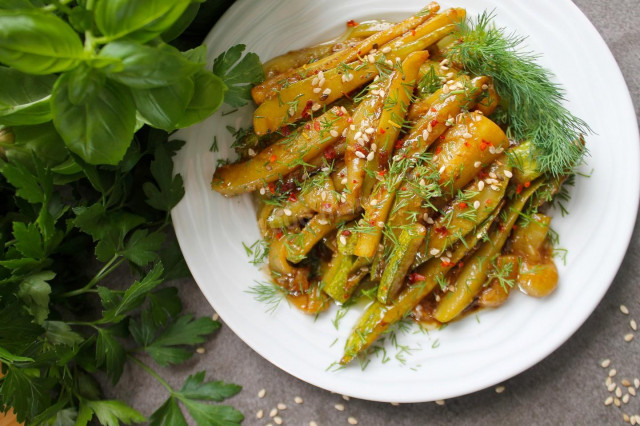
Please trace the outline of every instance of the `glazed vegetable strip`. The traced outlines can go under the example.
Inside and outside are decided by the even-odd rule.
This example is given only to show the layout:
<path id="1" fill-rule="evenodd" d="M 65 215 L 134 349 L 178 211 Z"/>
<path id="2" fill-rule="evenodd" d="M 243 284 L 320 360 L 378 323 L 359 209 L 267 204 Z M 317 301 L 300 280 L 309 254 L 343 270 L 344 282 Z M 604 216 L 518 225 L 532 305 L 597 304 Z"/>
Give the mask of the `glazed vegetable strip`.
<path id="1" fill-rule="evenodd" d="M 293 263 L 299 263 L 309 253 L 315 244 L 330 232 L 335 229 L 339 222 L 352 220 L 354 216 L 343 216 L 330 220 L 325 214 L 319 214 L 311 218 L 300 233 L 288 236 L 289 246 L 287 255 L 287 259 Z"/>
<path id="2" fill-rule="evenodd" d="M 487 170 L 481 170 L 481 177 L 466 187 L 433 224 L 428 238 L 421 246 L 416 256 L 414 268 L 432 257 L 440 255 L 466 235 L 471 232 L 480 224 L 495 210 L 505 194 L 510 179 L 507 175 L 512 176 L 511 168 L 505 154 L 496 159 Z"/>
<path id="3" fill-rule="evenodd" d="M 403 59 L 411 53 L 415 51 L 423 50 L 444 36 L 454 31 L 456 26 L 451 22 L 457 22 L 464 17 L 464 11 L 459 9 L 452 9 L 443 14 L 437 15 L 423 25 L 416 28 L 416 35 L 409 33 L 399 38 L 398 42 L 382 47 L 377 53 L 368 55 L 360 60 L 336 67 L 299 81 L 281 89 L 277 95 L 264 101 L 254 112 L 253 123 L 256 134 L 262 135 L 275 131 L 282 126 L 296 121 L 302 118 L 310 111 L 314 111 L 341 98 L 350 92 L 371 81 L 382 72 L 388 72 L 394 65 L 396 58 Z M 403 49 L 403 43 L 419 37 L 408 49 Z"/>
<path id="4" fill-rule="evenodd" d="M 463 311 L 473 300 L 479 292 L 486 281 L 487 275 L 492 266 L 492 261 L 501 251 L 526 202 L 536 190 L 540 188 L 542 182 L 539 182 L 517 196 L 505 209 L 507 216 L 505 220 L 500 222 L 500 226 L 489 233 L 488 240 L 482 243 L 472 257 L 465 263 L 456 280 L 454 290 L 446 293 L 436 308 L 433 316 L 439 321 L 445 323 L 451 321 Z"/>
<path id="5" fill-rule="evenodd" d="M 437 259 L 430 260 L 418 269 L 407 287 L 403 290 L 392 304 L 388 305 L 376 301 L 372 302 L 356 324 L 345 345 L 344 355 L 339 363 L 347 364 L 355 357 L 374 343 L 390 326 L 403 319 L 424 297 L 430 293 L 437 284 L 437 278 L 442 277 L 474 247 L 478 241 L 480 236 L 485 233 L 497 215 L 497 211 L 487 222 L 480 232 L 468 235 L 463 243 L 458 244 L 454 250 L 450 262 L 444 263 Z"/>
<path id="6" fill-rule="evenodd" d="M 274 143 L 249 160 L 241 163 L 227 165 L 217 168 L 211 184 L 213 189 L 227 196 L 235 195 L 255 190 L 281 178 L 286 174 L 300 167 L 302 162 L 307 161 L 315 157 L 339 139 L 341 134 L 348 124 L 349 114 L 344 112 L 339 107 L 335 107 L 288 137 Z"/>
<path id="7" fill-rule="evenodd" d="M 279 75 L 255 86 L 252 90 L 252 96 L 256 104 L 260 105 L 267 99 L 273 96 L 287 85 L 306 78 L 310 75 L 336 67 L 340 64 L 353 62 L 360 57 L 368 55 L 371 50 L 378 46 L 382 46 L 394 39 L 410 31 L 431 18 L 438 12 L 440 6 L 435 2 L 428 5 L 424 10 L 402 22 L 386 30 L 374 34 L 352 47 L 337 52 L 319 60 L 290 71 L 283 75 Z"/>

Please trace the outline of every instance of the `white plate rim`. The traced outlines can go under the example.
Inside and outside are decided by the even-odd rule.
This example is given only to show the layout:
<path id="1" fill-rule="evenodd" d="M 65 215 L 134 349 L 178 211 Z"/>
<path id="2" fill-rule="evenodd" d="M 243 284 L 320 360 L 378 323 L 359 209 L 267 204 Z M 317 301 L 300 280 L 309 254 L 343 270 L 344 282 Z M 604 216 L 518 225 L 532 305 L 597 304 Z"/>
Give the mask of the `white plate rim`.
<path id="1" fill-rule="evenodd" d="M 336 375 L 308 374 L 282 362 L 272 349 L 255 345 L 240 323 L 234 320 L 234 315 L 229 309 L 216 303 L 216 296 L 208 284 L 211 278 L 206 276 L 201 269 L 201 254 L 194 254 L 195 247 L 190 240 L 194 232 L 189 220 L 191 214 L 188 210 L 193 207 L 186 204 L 184 199 L 172 212 L 176 234 L 188 264 L 196 281 L 211 304 L 235 333 L 250 346 L 269 361 L 285 371 L 303 380 L 328 390 L 366 399 L 393 402 L 417 402 L 454 397 L 482 389 L 510 378 L 536 364 L 564 343 L 585 321 L 603 297 L 617 273 L 631 238 L 636 217 L 640 193 L 639 176 L 640 153 L 638 146 L 640 142 L 634 109 L 625 82 L 612 54 L 597 31 L 580 10 L 569 0 L 556 1 L 556 6 L 571 12 L 570 19 L 576 19 L 573 23 L 582 26 L 587 32 L 583 34 L 585 42 L 592 43 L 592 49 L 606 59 L 608 80 L 617 95 L 621 121 L 632 119 L 628 127 L 628 134 L 634 143 L 635 149 L 628 153 L 633 158 L 636 165 L 635 169 L 629 170 L 626 176 L 629 180 L 627 209 L 617 216 L 618 228 L 624 229 L 624 235 L 619 235 L 614 247 L 608 251 L 608 262 L 604 265 L 606 278 L 598 289 L 598 293 L 592 295 L 587 306 L 581 310 L 581 315 L 573 319 L 573 323 L 560 334 L 548 339 L 519 362 L 504 369 L 498 375 L 495 371 L 488 377 L 482 377 L 461 387 L 448 389 L 438 393 L 425 392 L 421 394 L 403 395 L 381 392 L 375 387 L 366 385 L 360 389 L 342 385 L 335 379 Z M 216 30 L 221 31 L 227 17 L 251 5 L 251 0 L 239 0 L 224 14 L 205 41 L 210 42 L 216 35 Z M 185 186 L 189 192 L 191 179 L 198 178 L 190 174 L 192 163 L 188 164 L 184 157 L 184 148 L 176 158 L 176 171 L 182 174 L 185 179 Z M 180 137 L 188 140 L 193 131 L 193 127 L 178 133 Z"/>

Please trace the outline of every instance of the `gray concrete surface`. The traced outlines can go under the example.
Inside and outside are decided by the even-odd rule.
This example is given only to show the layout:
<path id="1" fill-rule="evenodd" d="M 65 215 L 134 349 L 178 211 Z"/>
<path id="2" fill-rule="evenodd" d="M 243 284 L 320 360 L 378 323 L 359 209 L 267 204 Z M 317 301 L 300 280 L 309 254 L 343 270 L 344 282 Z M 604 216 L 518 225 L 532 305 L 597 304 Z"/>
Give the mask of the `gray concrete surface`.
<path id="1" fill-rule="evenodd" d="M 308 425 L 312 419 L 319 425 L 347 425 L 348 416 L 356 417 L 361 425 L 438 425 L 445 424 L 468 425 L 507 425 L 518 424 L 541 425 L 596 425 L 623 424 L 623 413 L 640 414 L 640 396 L 619 408 L 602 404 L 609 394 L 604 385 L 607 373 L 598 363 L 608 357 L 618 372 L 616 378 L 640 376 L 640 336 L 627 344 L 622 338 L 629 330 L 630 316 L 640 320 L 640 225 L 637 221 L 632 241 L 621 268 L 603 301 L 579 331 L 549 357 L 530 369 L 504 383 L 505 391 L 498 395 L 493 388 L 450 400 L 443 407 L 432 403 L 408 404 L 399 406 L 358 400 L 343 401 L 341 397 L 307 384 L 276 368 L 257 354 L 225 327 L 210 341 L 205 344 L 206 352 L 180 367 L 159 370 L 171 384 L 179 386 L 188 374 L 205 368 L 207 376 L 237 383 L 244 387 L 243 391 L 228 402 L 244 413 L 246 425 L 266 425 L 269 410 L 279 402 L 285 402 L 289 408 L 280 413 L 285 425 Z M 601 33 L 619 63 L 632 95 L 637 116 L 640 116 L 640 0 L 574 0 Z M 135 366 L 128 365 L 118 388 L 108 390 L 109 396 L 125 400 L 148 415 L 163 402 L 167 395 L 162 387 Z M 188 310 L 199 315 L 209 315 L 213 312 L 193 280 L 183 280 L 179 285 Z M 618 309 L 621 302 L 630 308 L 631 316 L 621 315 Z M 264 387 L 268 392 L 264 399 L 257 399 L 257 392 Z M 265 409 L 265 420 L 256 420 L 256 411 Z M 335 403 L 343 403 L 346 408 L 342 413 L 333 408 Z M 297 394 L 305 400 L 298 406 L 292 399 Z"/>

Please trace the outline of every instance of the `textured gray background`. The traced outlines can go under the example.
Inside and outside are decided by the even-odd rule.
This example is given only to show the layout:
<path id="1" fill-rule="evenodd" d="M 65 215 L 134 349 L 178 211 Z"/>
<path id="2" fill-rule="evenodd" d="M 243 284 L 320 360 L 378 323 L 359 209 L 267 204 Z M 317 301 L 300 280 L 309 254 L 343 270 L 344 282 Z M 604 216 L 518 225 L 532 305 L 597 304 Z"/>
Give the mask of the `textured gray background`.
<path id="1" fill-rule="evenodd" d="M 605 298 L 588 320 L 572 338 L 542 362 L 504 383 L 505 391 L 498 395 L 493 388 L 446 401 L 444 406 L 428 403 L 395 406 L 359 400 L 343 401 L 341 397 L 307 384 L 281 371 L 262 358 L 225 327 L 210 341 L 204 345 L 206 351 L 181 367 L 157 370 L 172 384 L 179 387 L 187 374 L 205 369 L 207 376 L 237 383 L 244 387 L 243 391 L 228 402 L 246 415 L 245 425 L 266 425 L 269 410 L 283 401 L 289 408 L 280 413 L 285 425 L 308 425 L 311 419 L 322 425 L 346 425 L 348 416 L 356 417 L 361 425 L 375 425 L 456 424 L 460 425 L 493 424 L 567 425 L 572 424 L 602 425 L 623 423 L 622 413 L 640 414 L 640 396 L 619 408 L 604 405 L 603 401 L 609 394 L 603 384 L 608 371 L 598 365 L 603 358 L 610 358 L 618 373 L 615 379 L 640 377 L 640 336 L 627 344 L 622 338 L 630 330 L 628 323 L 633 316 L 640 322 L 640 226 L 637 220 L 630 247 L 619 272 Z M 636 116 L 640 118 L 640 0 L 574 0 L 600 32 L 619 63 L 634 101 Z M 128 365 L 118 387 L 107 391 L 110 397 L 123 399 L 147 415 L 157 408 L 167 397 L 164 389 L 134 365 Z M 193 280 L 185 280 L 179 283 L 187 310 L 199 315 L 211 315 L 213 311 Z M 629 307 L 631 314 L 627 317 L 618 310 L 621 303 Z M 260 409 L 265 409 L 265 418 L 259 421 L 254 414 Z M 304 397 L 304 403 L 298 406 L 292 399 L 297 395 Z M 256 394 L 263 388 L 267 389 L 267 396 L 260 400 Z M 346 408 L 344 412 L 337 411 L 333 406 L 342 402 Z"/>

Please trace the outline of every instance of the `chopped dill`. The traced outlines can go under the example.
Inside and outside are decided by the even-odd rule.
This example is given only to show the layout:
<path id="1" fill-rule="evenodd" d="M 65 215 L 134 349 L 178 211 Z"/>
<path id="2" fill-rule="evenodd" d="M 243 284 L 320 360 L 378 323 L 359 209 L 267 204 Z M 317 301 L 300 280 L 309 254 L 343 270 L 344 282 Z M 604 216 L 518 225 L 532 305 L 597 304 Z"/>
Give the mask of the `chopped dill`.
<path id="1" fill-rule="evenodd" d="M 267 305 L 267 313 L 271 313 L 275 312 L 283 300 L 285 300 L 288 293 L 287 290 L 270 282 L 261 282 L 255 281 L 255 285 L 245 292 L 249 294 L 253 295 L 256 300 Z"/>

